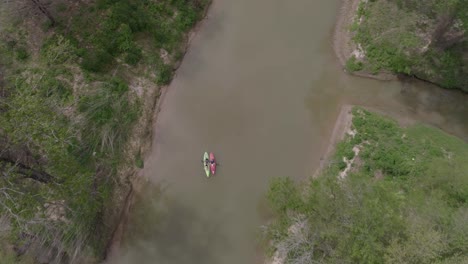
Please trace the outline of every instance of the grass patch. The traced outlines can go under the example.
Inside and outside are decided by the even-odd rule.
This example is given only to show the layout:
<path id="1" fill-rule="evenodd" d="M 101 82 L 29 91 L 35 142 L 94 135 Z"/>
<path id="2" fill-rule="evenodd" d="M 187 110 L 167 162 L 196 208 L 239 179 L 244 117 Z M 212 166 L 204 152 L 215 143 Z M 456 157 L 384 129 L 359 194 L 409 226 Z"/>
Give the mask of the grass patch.
<path id="1" fill-rule="evenodd" d="M 140 3 L 131 0 L 109 1 L 103 0 L 98 2 L 95 8 L 84 10 L 81 15 L 76 17 L 72 25 L 72 30 L 69 37 L 79 40 L 77 44 L 83 48 L 81 55 L 83 59 L 81 64 L 84 70 L 95 72 L 107 72 L 110 66 L 116 63 L 115 58 L 122 55 L 128 64 L 135 65 L 142 57 L 141 48 L 136 41 L 137 34 L 143 34 L 150 39 L 154 49 L 163 48 L 171 53 L 178 51 L 184 35 L 200 18 L 206 2 L 200 4 L 196 1 L 144 1 Z"/>
<path id="2" fill-rule="evenodd" d="M 171 82 L 172 78 L 173 70 L 171 66 L 170 65 L 162 64 L 161 64 L 158 77 L 157 78 L 157 84 L 160 85 L 167 85 Z"/>
<path id="3" fill-rule="evenodd" d="M 141 155 L 141 151 L 139 151 L 136 156 L 135 159 L 135 165 L 139 168 L 141 169 L 144 168 L 144 161 Z"/>
<path id="4" fill-rule="evenodd" d="M 94 92 L 80 98 L 78 106 L 78 110 L 82 113 L 85 118 L 83 124 L 83 136 L 86 141 L 86 148 L 88 153 L 98 153 L 96 155 L 103 155 L 109 157 L 118 153 L 122 150 L 123 145 L 131 132 L 132 125 L 137 119 L 139 112 L 138 103 L 131 103 L 128 98 L 128 86 L 121 80 L 113 78 L 110 82 Z"/>
<path id="5" fill-rule="evenodd" d="M 364 66 L 362 62 L 361 61 L 357 61 L 356 57 L 354 55 L 349 59 L 348 59 L 345 65 L 346 70 L 352 73 L 353 72 L 362 70 Z"/>
<path id="6" fill-rule="evenodd" d="M 121 180 L 115 177 L 119 166 L 135 162 L 137 167 L 143 168 L 144 164 L 140 153 L 124 156 L 123 150 L 141 113 L 141 103 L 138 94 L 128 88 L 128 81 L 135 77 L 157 75 L 157 84 L 167 84 L 172 80 L 174 59 L 167 65 L 161 62 L 159 48 L 164 48 L 172 59 L 182 52 L 186 32 L 200 19 L 208 1 L 166 0 L 162 1 L 100 0 L 88 4 L 83 2 L 78 9 L 64 2 L 49 7 L 56 18 L 57 25 L 48 24 L 43 30 L 47 32 L 43 43 L 33 43 L 41 51 L 31 50 L 32 37 L 22 27 L 21 23 L 2 30 L 0 44 L 0 64 L 5 83 L 0 100 L 0 147 L 3 153 L 13 153 L 14 159 L 21 163 L 23 171 L 2 159 L 0 163 L 0 171 L 8 177 L 0 177 L 0 186 L 11 189 L 5 197 L 0 194 L 0 200 L 6 207 L 0 206 L 0 215 L 15 214 L 10 242 L 27 244 L 29 235 L 41 238 L 45 245 L 60 245 L 56 249 L 70 255 L 79 255 L 90 250 L 100 257 L 110 234 L 105 217 L 105 207 L 109 202 L 114 186 Z M 46 212 L 45 203 L 63 202 L 65 222 L 50 222 Z M 41 182 L 33 178 L 35 171 L 50 178 Z M 28 236 L 23 235 L 27 228 Z"/>
<path id="7" fill-rule="evenodd" d="M 341 168 L 339 163 L 334 163 L 318 177 L 311 179 L 300 188 L 286 178 L 276 180 L 271 184 L 268 196 L 272 209 L 276 212 L 278 218 L 266 229 L 266 238 L 274 243 L 270 251 L 277 250 L 285 253 L 286 263 L 296 263 L 301 260 L 310 263 L 315 261 L 357 263 L 403 263 L 410 260 L 415 263 L 449 263 L 453 261 L 461 263 L 468 260 L 468 230 L 465 225 L 468 214 L 468 144 L 435 128 L 417 125 L 403 129 L 394 121 L 356 107 L 353 111 L 353 127 L 357 132 L 355 137 L 349 136 L 337 146 L 335 161 L 347 156 L 355 145 L 360 144 L 362 148 L 359 157 L 363 162 L 344 179 L 337 178 L 338 172 Z"/>
<path id="8" fill-rule="evenodd" d="M 451 40 L 448 34 L 437 35 L 435 31 L 437 27 L 441 26 L 440 19 L 448 14 L 456 18 L 444 30 L 444 32 L 456 32 L 464 34 L 461 27 L 468 24 L 467 5 L 460 1 L 452 1 L 442 4 L 432 0 L 416 1 L 399 1 L 378 0 L 360 3 L 357 13 L 360 22 L 355 21 L 352 26 L 352 30 L 355 34 L 354 41 L 360 44 L 366 54 L 366 58 L 361 66 L 356 66 L 352 58 L 346 63 L 346 68 L 351 72 L 358 67 L 375 74 L 381 71 L 388 71 L 410 75 L 414 75 L 438 84 L 446 88 L 458 88 L 466 91 L 468 86 L 467 70 L 464 66 L 464 59 L 468 53 L 468 42 L 462 38 L 458 41 Z"/>

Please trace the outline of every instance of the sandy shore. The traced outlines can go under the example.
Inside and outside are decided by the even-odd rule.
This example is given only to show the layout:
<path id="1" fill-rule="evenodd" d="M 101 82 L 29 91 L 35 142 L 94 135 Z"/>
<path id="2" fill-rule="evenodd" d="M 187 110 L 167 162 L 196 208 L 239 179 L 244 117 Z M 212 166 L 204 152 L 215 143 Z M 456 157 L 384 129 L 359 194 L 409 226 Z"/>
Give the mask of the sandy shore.
<path id="1" fill-rule="evenodd" d="M 341 0 L 341 4 L 337 18 L 333 38 L 333 48 L 339 60 L 340 64 L 344 67 L 347 61 L 351 56 L 352 52 L 356 49 L 356 45 L 351 41 L 352 35 L 348 27 L 353 23 L 354 18 L 360 2 L 360 0 Z"/>
<path id="2" fill-rule="evenodd" d="M 348 131 L 350 131 L 352 123 L 352 111 L 353 105 L 342 105 L 341 109 L 337 119 L 332 133 L 329 139 L 327 146 L 326 152 L 325 152 L 318 168 L 313 175 L 313 177 L 317 177 L 324 168 L 328 165 L 337 145 L 340 141 L 344 139 Z"/>
<path id="3" fill-rule="evenodd" d="M 353 105 L 343 105 L 337 118 L 334 126 L 333 131 L 328 141 L 328 146 L 324 155 L 320 162 L 320 164 L 313 176 L 314 177 L 319 176 L 321 172 L 325 169 L 329 162 L 335 150 L 336 146 L 340 141 L 344 139 L 349 130 L 350 132 L 351 130 L 353 116 L 352 113 Z M 283 264 L 285 261 L 285 257 L 280 255 L 277 251 L 272 257 L 265 260 L 264 264 Z"/>
<path id="4" fill-rule="evenodd" d="M 346 62 L 351 56 L 353 52 L 357 49 L 357 45 L 352 41 L 353 33 L 349 30 L 354 21 L 359 5 L 362 0 L 341 0 L 341 5 L 338 12 L 337 19 L 333 36 L 333 48 L 338 59 L 344 70 L 345 68 Z M 391 73 L 387 72 L 381 72 L 377 74 L 372 74 L 368 72 L 364 71 L 358 71 L 349 74 L 351 74 L 362 77 L 371 78 L 379 80 L 396 80 L 397 76 Z"/>

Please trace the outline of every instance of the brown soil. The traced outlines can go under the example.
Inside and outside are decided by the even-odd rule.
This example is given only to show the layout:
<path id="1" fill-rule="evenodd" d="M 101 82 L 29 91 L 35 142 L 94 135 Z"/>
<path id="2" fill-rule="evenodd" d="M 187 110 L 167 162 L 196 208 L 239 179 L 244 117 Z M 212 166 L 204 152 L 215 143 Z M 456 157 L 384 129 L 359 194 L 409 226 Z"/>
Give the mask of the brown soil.
<path id="1" fill-rule="evenodd" d="M 344 139 L 347 131 L 350 130 L 352 123 L 352 105 L 343 105 L 339 114 L 332 133 L 329 140 L 327 149 L 322 159 L 321 159 L 319 167 L 314 174 L 313 177 L 317 177 L 320 173 L 326 167 L 330 160 L 336 147 L 337 143 Z"/>

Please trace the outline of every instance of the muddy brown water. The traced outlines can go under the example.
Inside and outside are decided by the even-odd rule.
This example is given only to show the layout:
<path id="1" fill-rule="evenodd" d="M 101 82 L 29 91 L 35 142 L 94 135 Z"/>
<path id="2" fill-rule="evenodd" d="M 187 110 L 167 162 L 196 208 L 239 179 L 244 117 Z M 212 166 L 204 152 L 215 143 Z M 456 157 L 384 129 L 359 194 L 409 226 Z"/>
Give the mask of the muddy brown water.
<path id="1" fill-rule="evenodd" d="M 447 91 L 419 81 L 385 82 L 348 76 L 338 65 L 331 47 L 333 28 L 339 4 L 339 0 L 215 0 L 206 20 L 195 38 L 165 98 L 155 127 L 152 152 L 145 162 L 144 174 L 149 180 L 139 202 L 132 211 L 124 245 L 114 263 L 221 264 L 262 263 L 257 245 L 260 226 L 265 223 L 264 197 L 271 177 L 288 176 L 300 180 L 312 175 L 320 162 L 341 106 L 345 104 L 363 105 L 381 111 L 406 123 L 416 121 L 436 126 L 468 141 L 468 96 L 458 92 Z M 220 163 L 217 175 L 208 180 L 204 175 L 200 160 L 204 151 L 214 151 Z M 162 194 L 154 186 L 162 186 Z"/>

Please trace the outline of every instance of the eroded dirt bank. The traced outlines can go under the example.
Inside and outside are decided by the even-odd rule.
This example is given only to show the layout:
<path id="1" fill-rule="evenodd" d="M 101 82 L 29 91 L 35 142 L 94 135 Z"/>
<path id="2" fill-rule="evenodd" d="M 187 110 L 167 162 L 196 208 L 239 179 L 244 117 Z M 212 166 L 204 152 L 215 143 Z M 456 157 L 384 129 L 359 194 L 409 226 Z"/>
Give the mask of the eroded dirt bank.
<path id="1" fill-rule="evenodd" d="M 115 192 L 121 202 L 121 206 L 117 206 L 119 213 L 115 214 L 118 215 L 117 224 L 112 232 L 112 237 L 108 244 L 105 254 L 105 261 L 112 264 L 112 259 L 117 256 L 123 240 L 128 217 L 135 200 L 135 194 L 142 190 L 142 186 L 148 181 L 144 177 L 142 169 L 132 166 L 122 171 L 121 174 L 127 179 L 126 184 L 119 186 Z M 167 92 L 170 85 L 158 87 L 154 84 L 147 84 L 146 85 L 155 86 L 151 89 L 147 89 L 148 93 L 144 98 L 143 110 L 143 114 L 136 126 L 129 145 L 129 149 L 139 149 L 143 160 L 147 155 L 151 149 L 153 138 L 153 131 L 154 125 L 157 121 L 159 112 L 161 111 L 161 107 Z M 210 1 L 204 12 L 203 17 L 186 36 L 186 40 L 183 48 L 184 53 L 181 59 L 176 62 L 174 69 L 174 79 L 184 57 L 188 50 L 193 37 L 196 35 L 203 23 L 208 17 L 209 10 L 213 1 Z"/>

